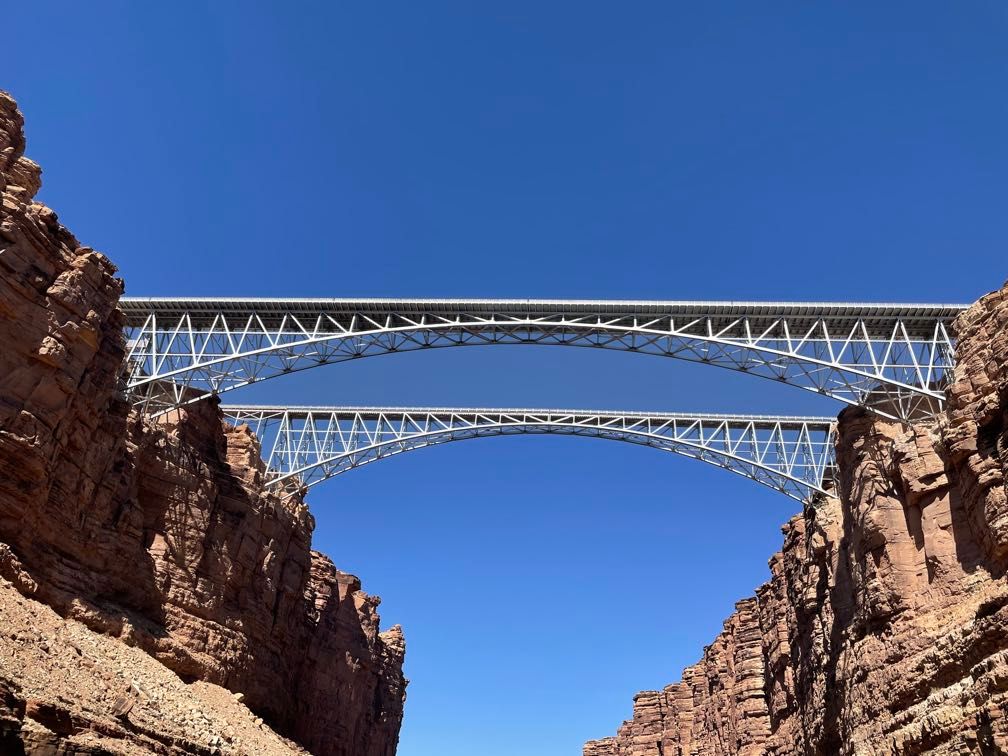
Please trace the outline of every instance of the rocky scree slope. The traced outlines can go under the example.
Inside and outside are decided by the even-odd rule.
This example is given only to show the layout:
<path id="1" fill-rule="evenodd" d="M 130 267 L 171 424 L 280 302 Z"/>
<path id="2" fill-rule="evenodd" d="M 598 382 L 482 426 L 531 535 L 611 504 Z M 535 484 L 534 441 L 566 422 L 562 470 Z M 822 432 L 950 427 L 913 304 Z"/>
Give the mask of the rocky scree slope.
<path id="1" fill-rule="evenodd" d="M 291 756 L 308 753 L 275 733 L 243 704 L 239 695 L 207 682 L 186 683 L 144 651 L 57 615 L 49 606 L 22 596 L 9 582 L 0 580 L 0 741 L 0 754 L 29 754 L 41 756 L 56 754 L 253 754 L 265 756 Z"/>
<path id="2" fill-rule="evenodd" d="M 840 414 L 838 448 L 839 485 L 835 496 L 807 508 L 783 526 L 784 548 L 769 561 L 771 579 L 740 603 L 700 661 L 664 690 L 640 692 L 634 699 L 632 716 L 614 736 L 585 744 L 584 756 L 653 756 L 734 754 L 790 756 L 820 754 L 1008 754 L 1008 434 L 1008 287 L 983 298 L 957 319 L 957 365 L 944 416 L 909 428 L 851 408 Z"/>
<path id="3" fill-rule="evenodd" d="M 395 752 L 405 696 L 404 641 L 399 627 L 379 633 L 378 599 L 362 593 L 358 579 L 336 569 L 326 557 L 309 549 L 314 521 L 299 496 L 284 500 L 263 488 L 264 470 L 256 440 L 246 427 L 228 427 L 214 403 L 203 403 L 154 422 L 130 411 L 118 388 L 125 347 L 118 299 L 124 288 L 108 258 L 79 243 L 49 208 L 33 200 L 40 185 L 40 167 L 24 157 L 23 118 L 10 96 L 0 94 L 0 576 L 33 601 L 46 604 L 62 617 L 141 649 L 185 682 L 204 681 L 241 694 L 248 708 L 276 730 L 319 755 L 390 756 Z M 35 718 L 40 706 L 55 710 L 71 725 L 56 733 L 56 740 L 79 737 L 91 721 L 72 698 L 48 696 L 29 702 L 19 690 L 14 661 L 0 659 L 0 737 L 29 743 L 43 723 Z M 120 724 L 137 714 L 121 714 Z"/>

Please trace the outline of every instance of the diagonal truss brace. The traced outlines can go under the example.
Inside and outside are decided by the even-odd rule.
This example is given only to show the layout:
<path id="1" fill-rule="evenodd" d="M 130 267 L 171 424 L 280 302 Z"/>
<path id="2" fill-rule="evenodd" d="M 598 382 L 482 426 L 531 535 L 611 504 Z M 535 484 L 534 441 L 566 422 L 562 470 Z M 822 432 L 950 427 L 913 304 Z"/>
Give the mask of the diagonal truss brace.
<path id="1" fill-rule="evenodd" d="M 229 406 L 221 409 L 234 424 L 247 423 L 260 440 L 268 470 L 268 485 L 291 491 L 309 487 L 360 466 L 412 450 L 458 440 L 516 434 L 561 434 L 607 439 L 643 445 L 697 459 L 744 476 L 802 502 L 830 491 L 833 478 L 835 422 L 832 418 L 660 413 L 600 412 L 582 410 Z"/>
<path id="2" fill-rule="evenodd" d="M 321 365 L 377 355 L 451 346 L 518 344 L 576 346 L 653 354 L 718 366 L 805 388 L 901 421 L 931 416 L 940 411 L 955 356 L 950 322 L 962 308 L 954 305 L 858 305 L 771 303 L 683 303 L 518 301 L 451 302 L 388 300 L 350 302 L 336 300 L 123 300 L 129 345 L 127 387 L 133 401 L 153 414 L 273 377 Z"/>

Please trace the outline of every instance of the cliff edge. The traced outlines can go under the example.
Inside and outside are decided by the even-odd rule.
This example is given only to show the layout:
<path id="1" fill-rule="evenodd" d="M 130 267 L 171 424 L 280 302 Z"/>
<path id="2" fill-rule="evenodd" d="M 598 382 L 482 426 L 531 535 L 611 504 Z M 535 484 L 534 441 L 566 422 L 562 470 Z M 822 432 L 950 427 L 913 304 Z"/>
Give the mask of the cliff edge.
<path id="1" fill-rule="evenodd" d="M 837 495 L 810 506 L 784 526 L 784 549 L 770 559 L 770 580 L 742 602 L 698 663 L 684 671 L 680 682 L 635 696 L 632 717 L 611 737 L 586 743 L 584 756 L 650 756 L 734 754 L 796 756 L 817 754 L 1008 754 L 1008 494 L 1008 287 L 985 297 L 956 320 L 957 362 L 944 416 L 910 427 L 876 418 L 857 408 L 846 409 L 839 418 Z"/>
<path id="2" fill-rule="evenodd" d="M 283 498 L 263 488 L 264 469 L 257 440 L 246 427 L 228 427 L 213 402 L 202 403 L 154 421 L 132 412 L 122 397 L 119 383 L 125 351 L 122 316 L 117 306 L 123 287 L 110 260 L 78 242 L 49 208 L 33 200 L 41 184 L 39 167 L 24 156 L 23 118 L 12 99 L 0 91 L 0 550 L 0 578 L 32 601 L 47 605 L 67 623 L 56 635 L 86 631 L 115 638 L 146 653 L 186 683 L 205 683 L 238 693 L 254 717 L 318 755 L 389 756 L 395 753 L 405 696 L 403 636 L 398 627 L 379 633 L 378 599 L 362 593 L 359 581 L 310 548 L 314 521 L 300 497 Z M 17 653 L 0 659 L 0 736 L 31 751 L 32 743 L 79 743 L 86 732 L 115 732 L 124 753 L 140 747 L 129 724 L 152 699 L 135 692 L 138 708 L 122 714 L 114 704 L 125 692 L 111 689 L 86 712 L 78 701 L 39 689 L 25 699 Z M 243 752 L 222 738 L 212 747 L 187 740 L 183 733 L 178 741 L 158 746 L 166 753 Z M 35 605 L 4 601 L 4 624 L 13 627 L 19 611 L 37 611 Z"/>

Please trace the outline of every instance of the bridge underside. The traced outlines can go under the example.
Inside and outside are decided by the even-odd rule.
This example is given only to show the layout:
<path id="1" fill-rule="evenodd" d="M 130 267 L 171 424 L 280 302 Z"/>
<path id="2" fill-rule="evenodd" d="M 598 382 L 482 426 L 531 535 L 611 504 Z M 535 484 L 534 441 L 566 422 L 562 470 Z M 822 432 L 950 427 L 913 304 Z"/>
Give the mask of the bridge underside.
<path id="1" fill-rule="evenodd" d="M 201 398 L 299 370 L 370 356 L 453 346 L 517 344 L 587 347 L 665 356 L 722 367 L 803 388 L 901 420 L 930 416 L 940 410 L 954 358 L 950 321 L 963 308 L 943 305 L 864 305 L 737 303 L 562 302 L 494 301 L 475 302 L 380 300 L 353 302 L 338 300 L 128 300 L 123 300 L 130 346 L 128 388 L 134 402 L 155 414 Z"/>
<path id="2" fill-rule="evenodd" d="M 628 413 L 561 410 L 424 408 L 282 407 L 232 406 L 222 408 L 231 422 L 248 424 L 262 441 L 270 485 L 293 491 L 309 487 L 361 466 L 405 452 L 454 441 L 495 436 L 525 434 L 554 434 L 622 441 L 683 455 L 733 472 L 803 502 L 827 493 L 832 486 L 834 424 L 831 418 Z"/>

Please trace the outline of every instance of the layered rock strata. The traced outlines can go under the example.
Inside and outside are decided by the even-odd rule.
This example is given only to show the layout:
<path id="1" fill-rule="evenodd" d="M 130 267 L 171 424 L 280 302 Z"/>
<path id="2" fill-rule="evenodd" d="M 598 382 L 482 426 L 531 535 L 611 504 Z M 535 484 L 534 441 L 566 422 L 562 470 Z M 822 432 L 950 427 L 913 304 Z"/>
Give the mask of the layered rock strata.
<path id="1" fill-rule="evenodd" d="M 78 242 L 50 209 L 32 199 L 40 186 L 40 169 L 24 156 L 23 120 L 12 99 L 0 92 L 0 186 L 3 202 L 0 223 L 0 577 L 65 616 L 146 651 L 185 681 L 206 681 L 243 694 L 245 703 L 273 727 L 319 755 L 389 756 L 395 752 L 405 692 L 401 668 L 405 647 L 399 627 L 379 633 L 378 599 L 362 593 L 359 581 L 310 548 L 313 519 L 299 496 L 283 497 L 263 489 L 264 471 L 257 441 L 246 427 L 229 428 L 213 403 L 198 404 L 155 422 L 131 412 L 121 395 L 120 377 L 125 347 L 118 301 L 124 287 L 109 259 Z"/>
<path id="2" fill-rule="evenodd" d="M 904 426 L 849 408 L 839 418 L 837 494 L 807 508 L 784 526 L 784 546 L 770 561 L 771 579 L 741 603 L 697 664 L 685 670 L 680 682 L 635 696 L 632 715 L 615 736 L 585 744 L 584 756 L 664 756 L 692 754 L 923 754 L 1008 754 L 1008 495 L 1008 287 L 983 298 L 956 320 L 957 364 L 944 415 L 933 422 Z"/>
<path id="3" fill-rule="evenodd" d="M 139 754 L 148 753 L 294 756 L 308 753 L 294 743 L 280 737 L 242 703 L 241 696 L 206 682 L 187 684 L 145 652 L 103 634 L 93 632 L 78 622 L 62 618 L 46 605 L 23 597 L 8 582 L 0 580 L 0 721 L 0 754 Z"/>

